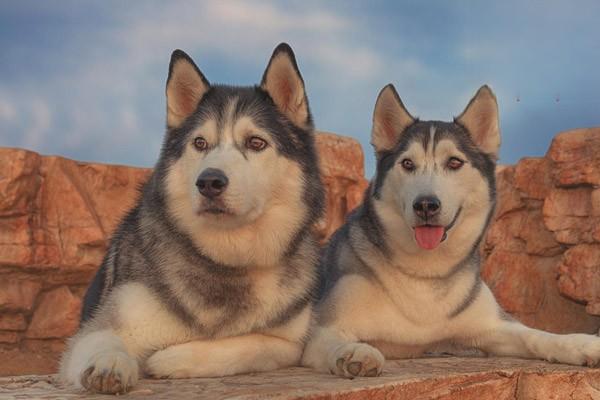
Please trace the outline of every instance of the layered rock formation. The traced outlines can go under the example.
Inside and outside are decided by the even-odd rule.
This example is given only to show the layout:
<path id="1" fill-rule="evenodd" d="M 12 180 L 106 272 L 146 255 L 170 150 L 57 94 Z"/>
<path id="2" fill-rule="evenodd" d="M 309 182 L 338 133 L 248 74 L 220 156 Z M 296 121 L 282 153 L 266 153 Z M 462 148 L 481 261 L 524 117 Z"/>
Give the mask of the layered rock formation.
<path id="1" fill-rule="evenodd" d="M 524 158 L 517 165 L 499 168 L 497 173 L 498 193 L 498 208 L 484 244 L 485 262 L 481 273 L 494 292 L 501 305 L 510 313 L 528 325 L 555 332 L 597 332 L 600 324 L 600 202 L 600 127 L 559 133 L 554 139 L 546 156 L 541 158 Z"/>

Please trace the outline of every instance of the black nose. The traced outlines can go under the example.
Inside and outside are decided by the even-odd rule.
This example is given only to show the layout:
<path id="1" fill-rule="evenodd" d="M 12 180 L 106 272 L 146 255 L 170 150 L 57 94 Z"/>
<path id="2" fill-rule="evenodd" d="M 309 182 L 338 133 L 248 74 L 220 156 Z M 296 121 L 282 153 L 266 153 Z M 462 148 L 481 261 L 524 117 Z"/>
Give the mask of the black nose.
<path id="1" fill-rule="evenodd" d="M 441 202 L 437 197 L 433 196 L 421 196 L 416 199 L 413 203 L 413 208 L 416 214 L 420 217 L 426 219 L 430 218 L 434 216 L 439 213 L 441 206 Z"/>
<path id="2" fill-rule="evenodd" d="M 228 178 L 221 169 L 208 168 L 201 173 L 196 182 L 196 185 L 200 193 L 204 196 L 211 199 L 216 197 L 225 191 L 228 184 Z"/>

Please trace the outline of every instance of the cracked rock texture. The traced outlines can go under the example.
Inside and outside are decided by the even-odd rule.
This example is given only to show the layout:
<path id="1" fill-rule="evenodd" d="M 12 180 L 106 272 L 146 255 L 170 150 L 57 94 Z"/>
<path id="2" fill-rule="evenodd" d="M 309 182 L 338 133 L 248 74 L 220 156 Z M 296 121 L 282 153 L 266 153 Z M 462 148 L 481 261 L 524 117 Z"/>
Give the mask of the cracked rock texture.
<path id="1" fill-rule="evenodd" d="M 578 332 L 596 333 L 600 325 L 600 220 L 600 127 L 563 132 L 555 136 L 545 157 L 521 159 L 515 166 L 500 166 L 497 172 L 498 207 L 483 246 L 484 260 L 482 275 L 505 310 L 528 325 L 559 333 Z"/>
<path id="2" fill-rule="evenodd" d="M 53 156 L 44 156 L 25 150 L 0 148 L 0 375 L 54 372 L 65 339 L 76 330 L 82 296 L 102 258 L 108 238 L 121 216 L 136 200 L 138 186 L 148 177 L 149 169 L 81 162 Z M 522 159 L 517 165 L 499 167 L 497 174 L 499 199 L 496 213 L 482 247 L 483 260 L 482 275 L 506 310 L 528 325 L 556 332 L 597 332 L 600 325 L 600 128 L 589 128 L 557 134 L 546 157 Z M 355 140 L 333 134 L 319 133 L 317 143 L 321 158 L 323 180 L 327 189 L 327 214 L 315 227 L 323 241 L 342 223 L 345 215 L 359 203 L 367 184 L 364 177 L 362 148 Z"/>

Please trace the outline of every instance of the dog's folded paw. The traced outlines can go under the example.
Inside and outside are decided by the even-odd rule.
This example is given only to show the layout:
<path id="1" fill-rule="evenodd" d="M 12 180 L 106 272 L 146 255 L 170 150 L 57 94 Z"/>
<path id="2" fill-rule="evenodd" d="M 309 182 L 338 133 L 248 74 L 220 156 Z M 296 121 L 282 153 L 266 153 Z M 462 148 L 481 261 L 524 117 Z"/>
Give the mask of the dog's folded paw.
<path id="1" fill-rule="evenodd" d="M 362 343 L 348 343 L 337 348 L 330 357 L 329 364 L 330 370 L 333 374 L 349 378 L 360 377 L 368 377 L 377 376 L 381 374 L 384 362 L 384 357 L 381 352 L 372 346 Z"/>
<path id="2" fill-rule="evenodd" d="M 182 352 L 177 346 L 172 346 L 161 350 L 157 351 L 148 358 L 145 363 L 144 371 L 148 376 L 159 379 L 170 378 L 187 378 L 195 376 L 186 366 L 189 353 Z"/>
<path id="3" fill-rule="evenodd" d="M 81 385 L 86 389 L 94 392 L 110 394 L 121 394 L 126 392 L 138 381 L 138 364 L 136 360 L 123 352 L 104 352 L 98 354 L 92 358 L 87 368 L 82 371 L 80 378 Z"/>

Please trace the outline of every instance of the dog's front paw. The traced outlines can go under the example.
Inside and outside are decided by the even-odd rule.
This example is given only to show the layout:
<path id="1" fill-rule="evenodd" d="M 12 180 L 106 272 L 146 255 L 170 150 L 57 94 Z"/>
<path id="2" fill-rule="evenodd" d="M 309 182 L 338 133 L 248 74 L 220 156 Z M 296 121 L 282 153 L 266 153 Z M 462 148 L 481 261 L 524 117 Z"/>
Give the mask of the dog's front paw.
<path id="1" fill-rule="evenodd" d="M 364 376 L 369 377 L 377 376 L 381 374 L 385 358 L 379 350 L 370 345 L 362 343 L 349 343 L 340 346 L 330 355 L 329 364 L 329 369 L 333 374 L 349 378 L 360 377 Z"/>
<path id="2" fill-rule="evenodd" d="M 111 394 L 121 394 L 126 392 L 138 381 L 138 364 L 136 360 L 123 352 L 105 352 L 95 355 L 91 360 L 88 367 L 83 370 L 80 379 L 81 385 L 88 390 L 100 393 Z"/>
<path id="3" fill-rule="evenodd" d="M 187 378 L 195 376 L 187 365 L 190 354 L 177 346 L 171 346 L 161 350 L 157 351 L 146 360 L 144 371 L 151 377 L 160 379 L 167 378 Z"/>
<path id="4" fill-rule="evenodd" d="M 564 336 L 562 346 L 558 346 L 561 352 L 550 357 L 549 356 L 549 361 L 556 361 L 576 365 L 595 366 L 599 364 L 600 360 L 600 337 L 583 334 L 572 334 Z"/>

